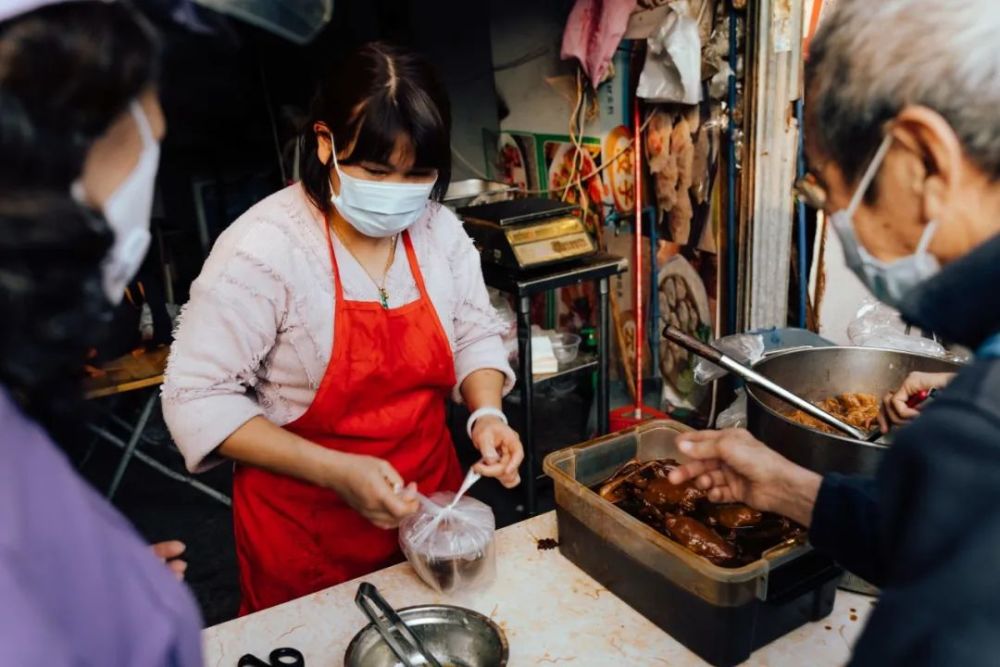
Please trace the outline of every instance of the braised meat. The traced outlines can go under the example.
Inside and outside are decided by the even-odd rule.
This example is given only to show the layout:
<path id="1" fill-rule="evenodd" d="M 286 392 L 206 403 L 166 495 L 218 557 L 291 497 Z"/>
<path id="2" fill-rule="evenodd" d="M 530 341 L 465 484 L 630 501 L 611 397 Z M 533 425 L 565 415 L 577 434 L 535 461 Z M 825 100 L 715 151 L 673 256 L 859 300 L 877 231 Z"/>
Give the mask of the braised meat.
<path id="1" fill-rule="evenodd" d="M 646 502 L 652 504 L 663 511 L 669 508 L 680 506 L 684 511 L 690 512 L 695 509 L 695 503 L 704 497 L 704 492 L 697 488 L 692 481 L 677 485 L 673 484 L 665 477 L 657 477 L 645 483 L 644 488 L 640 485 L 642 498 Z"/>
<path id="2" fill-rule="evenodd" d="M 724 504 L 710 505 L 706 511 L 710 525 L 717 525 L 729 529 L 741 528 L 760 524 L 763 517 L 763 513 L 748 506 L 736 503 L 738 504 Z"/>
<path id="3" fill-rule="evenodd" d="M 736 551 L 735 547 L 705 525 L 697 520 L 688 516 L 670 515 L 664 520 L 669 536 L 686 548 L 696 554 L 705 558 L 718 565 L 724 564 L 736 557 Z"/>
<path id="4" fill-rule="evenodd" d="M 708 501 L 704 492 L 696 487 L 692 481 L 677 485 L 671 483 L 668 478 L 669 472 L 679 465 L 674 459 L 662 459 L 643 463 L 633 460 L 626 463 L 604 483 L 594 488 L 602 497 L 691 551 L 717 565 L 728 567 L 738 567 L 758 559 L 765 551 L 786 541 L 804 536 L 804 529 L 777 515 L 761 512 L 745 505 L 734 503 L 716 505 Z"/>

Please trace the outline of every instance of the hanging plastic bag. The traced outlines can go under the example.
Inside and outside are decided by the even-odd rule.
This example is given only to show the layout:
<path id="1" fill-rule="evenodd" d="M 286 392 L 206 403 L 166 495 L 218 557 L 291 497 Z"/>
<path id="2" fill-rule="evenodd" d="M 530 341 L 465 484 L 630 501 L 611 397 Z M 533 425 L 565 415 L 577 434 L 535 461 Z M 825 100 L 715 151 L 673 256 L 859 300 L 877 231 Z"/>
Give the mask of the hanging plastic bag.
<path id="1" fill-rule="evenodd" d="M 713 347 L 719 349 L 729 357 L 746 365 L 752 365 L 763 357 L 765 348 L 762 335 L 756 334 L 735 334 L 717 339 L 711 343 Z M 711 362 L 699 357 L 695 362 L 694 371 L 694 380 L 701 385 L 705 385 L 726 375 L 727 371 Z"/>
<path id="2" fill-rule="evenodd" d="M 942 345 L 931 339 L 906 333 L 905 325 L 896 310 L 874 299 L 866 299 L 858 311 L 854 320 L 848 325 L 847 332 L 851 343 L 858 346 L 884 348 L 916 353 L 938 357 L 943 357 L 948 353 Z"/>
<path id="3" fill-rule="evenodd" d="M 437 492 L 429 499 L 439 507 L 433 507 L 431 503 L 423 503 L 420 511 L 404 519 L 399 529 L 399 541 L 404 555 L 423 581 L 441 594 L 489 585 L 495 577 L 495 517 L 489 506 L 473 498 L 464 495 L 453 507 L 454 492 Z"/>
<path id="4" fill-rule="evenodd" d="M 747 398 L 745 390 L 741 388 L 736 392 L 737 396 L 733 403 L 719 414 L 716 419 L 715 427 L 720 430 L 731 428 L 745 428 L 747 424 Z"/>
<path id="5" fill-rule="evenodd" d="M 647 39 L 647 49 L 645 62 L 639 80 L 636 93 L 638 97 L 654 102 L 695 104 L 701 101 L 701 71 L 702 53 L 698 22 L 691 14 L 687 0 L 677 0 L 670 3 L 671 10 L 655 33 Z"/>

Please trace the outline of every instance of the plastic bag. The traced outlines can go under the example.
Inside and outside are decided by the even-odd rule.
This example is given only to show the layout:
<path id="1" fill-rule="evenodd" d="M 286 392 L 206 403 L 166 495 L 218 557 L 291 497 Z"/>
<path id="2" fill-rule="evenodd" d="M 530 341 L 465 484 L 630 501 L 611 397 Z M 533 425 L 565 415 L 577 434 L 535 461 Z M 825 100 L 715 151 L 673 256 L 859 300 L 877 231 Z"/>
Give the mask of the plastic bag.
<path id="1" fill-rule="evenodd" d="M 944 358 L 947 352 L 942 345 L 931 339 L 905 334 L 905 325 L 897 311 L 883 303 L 867 298 L 858 311 L 855 319 L 848 325 L 847 332 L 851 343 L 858 346 L 885 348 Z"/>
<path id="2" fill-rule="evenodd" d="M 420 511 L 404 519 L 399 529 L 399 542 L 405 556 L 422 580 L 438 592 L 445 593 L 488 585 L 495 577 L 495 517 L 489 506 L 471 497 L 463 496 L 454 507 L 448 508 L 455 496 L 454 492 L 437 492 L 429 499 L 441 507 L 437 510 L 423 504 Z"/>
<path id="3" fill-rule="evenodd" d="M 647 39 L 647 47 L 645 63 L 640 75 L 636 93 L 638 97 L 656 102 L 669 103 L 695 104 L 701 101 L 701 70 L 702 52 L 698 21 L 691 16 L 687 0 L 677 0 L 670 4 L 671 10 L 655 33 Z"/>
<path id="4" fill-rule="evenodd" d="M 758 334 L 735 334 L 712 341 L 712 346 L 717 348 L 733 359 L 747 365 L 752 365 L 763 357 L 765 348 L 763 337 Z M 701 385 L 705 385 L 726 375 L 727 371 L 711 362 L 700 357 L 695 361 L 694 372 L 694 380 Z"/>
<path id="5" fill-rule="evenodd" d="M 724 410 L 717 416 L 715 426 L 718 429 L 737 428 L 745 428 L 747 423 L 747 398 L 745 390 L 741 388 L 737 392 L 736 398 L 732 404 Z"/>

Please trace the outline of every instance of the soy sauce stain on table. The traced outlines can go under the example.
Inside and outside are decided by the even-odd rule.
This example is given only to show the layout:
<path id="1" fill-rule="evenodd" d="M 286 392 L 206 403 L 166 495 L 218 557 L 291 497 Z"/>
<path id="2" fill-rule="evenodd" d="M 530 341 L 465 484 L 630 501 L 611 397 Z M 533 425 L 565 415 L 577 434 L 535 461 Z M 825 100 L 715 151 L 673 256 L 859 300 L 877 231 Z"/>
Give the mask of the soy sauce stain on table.
<path id="1" fill-rule="evenodd" d="M 540 551 L 551 550 L 556 548 L 560 545 L 558 541 L 552 538 L 542 538 L 537 540 L 537 549 Z"/>

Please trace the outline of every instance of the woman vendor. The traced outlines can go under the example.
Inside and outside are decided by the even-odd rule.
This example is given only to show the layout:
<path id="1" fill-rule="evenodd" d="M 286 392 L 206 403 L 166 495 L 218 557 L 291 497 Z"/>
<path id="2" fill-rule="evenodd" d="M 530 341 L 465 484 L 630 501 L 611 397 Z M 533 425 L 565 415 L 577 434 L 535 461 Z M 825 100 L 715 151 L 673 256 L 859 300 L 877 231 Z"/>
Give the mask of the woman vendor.
<path id="1" fill-rule="evenodd" d="M 163 393 L 164 417 L 191 470 L 203 470 L 224 457 L 236 462 L 233 505 L 243 613 L 259 610 L 373 571 L 398 559 L 396 525 L 419 507 L 411 489 L 426 493 L 457 488 L 463 477 L 446 422 L 446 397 L 464 401 L 471 413 L 467 429 L 482 458 L 475 469 L 509 487 L 517 486 L 523 446 L 500 410 L 502 396 L 515 381 L 499 334 L 504 330 L 489 302 L 477 252 L 458 219 L 439 203 L 450 178 L 450 109 L 443 89 L 424 59 L 397 47 L 375 42 L 364 47 L 324 82 L 313 103 L 300 161 L 302 180 L 253 206 L 221 235 L 192 289 L 178 328 Z"/>
<path id="2" fill-rule="evenodd" d="M 844 246 L 846 262 L 878 297 L 899 308 L 908 321 L 976 351 L 975 359 L 955 376 L 912 378 L 889 398 L 882 424 L 916 418 L 899 430 L 874 479 L 829 474 L 823 477 L 789 462 L 743 430 L 707 431 L 683 437 L 680 449 L 694 459 L 670 475 L 675 484 L 691 478 L 716 501 L 736 500 L 786 515 L 809 527 L 811 542 L 857 574 L 882 587 L 882 593 L 852 656 L 855 665 L 996 665 L 1000 651 L 1000 333 L 1000 51 L 995 44 L 1000 22 L 995 0 L 883 0 L 840 0 L 812 43 L 807 67 L 806 150 L 817 186 L 811 189 L 813 203 L 825 209 Z M 919 414 L 900 410 L 911 390 L 944 387 Z"/>

